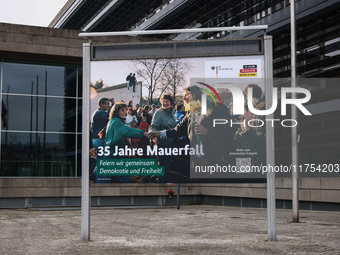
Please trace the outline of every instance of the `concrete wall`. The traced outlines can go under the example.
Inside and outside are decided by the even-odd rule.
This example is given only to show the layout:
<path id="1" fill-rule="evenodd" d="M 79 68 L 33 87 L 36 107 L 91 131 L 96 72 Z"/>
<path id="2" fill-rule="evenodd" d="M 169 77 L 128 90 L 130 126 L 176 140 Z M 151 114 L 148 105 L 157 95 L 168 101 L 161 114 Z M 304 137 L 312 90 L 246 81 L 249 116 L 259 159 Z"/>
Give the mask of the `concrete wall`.
<path id="1" fill-rule="evenodd" d="M 302 201 L 328 202 L 335 203 L 340 203 L 340 187 L 339 189 L 340 178 L 304 178 L 299 180 L 299 199 Z M 266 184 L 258 184 L 254 183 L 246 184 L 235 184 L 231 183 L 229 184 L 204 184 L 201 188 L 201 195 L 234 197 L 253 198 L 259 198 L 266 199 Z M 291 179 L 283 178 L 276 178 L 276 198 L 279 200 L 291 200 L 292 194 L 292 183 Z"/>
<path id="2" fill-rule="evenodd" d="M 37 207 L 60 206 L 80 206 L 81 186 L 81 178 L 0 178 L 0 208 L 18 208 Z M 230 183 L 226 184 L 181 184 L 181 188 L 182 204 L 203 203 L 230 206 L 239 206 L 266 207 L 266 184 L 252 183 Z M 167 201 L 167 193 L 169 186 L 165 184 L 91 184 L 91 189 L 92 205 L 98 206 L 113 205 L 161 205 L 174 204 L 175 200 Z M 326 210 L 327 208 L 340 210 L 340 190 L 338 185 L 340 178 L 306 178 L 300 180 L 300 201 L 303 201 L 304 209 L 311 209 L 317 206 Z M 291 208 L 291 179 L 278 178 L 276 181 L 276 193 L 277 203 L 279 208 Z M 170 187 L 176 192 L 176 186 L 175 184 Z"/>
<path id="3" fill-rule="evenodd" d="M 134 88 L 130 87 L 128 91 L 128 89 L 127 88 L 127 83 L 119 84 L 109 87 L 101 89 L 93 90 L 91 90 L 91 98 L 90 107 L 91 117 L 98 108 L 98 100 L 105 97 L 110 98 L 114 97 L 115 101 L 115 102 L 119 102 L 123 100 L 128 104 L 131 99 L 132 101 L 133 108 L 135 107 L 135 103 L 141 105 L 142 97 L 142 82 L 138 81 L 140 82 L 137 82 L 135 88 L 135 92 L 132 92 Z"/>
<path id="4" fill-rule="evenodd" d="M 19 59 L 42 60 L 54 62 L 71 62 L 82 63 L 82 45 L 84 42 L 88 42 L 88 39 L 78 37 L 79 31 L 64 29 L 59 29 L 31 26 L 17 25 L 4 23 L 0 23 L 0 57 L 9 57 Z M 117 36 L 115 37 L 107 37 L 93 38 L 93 43 L 99 42 L 102 43 L 125 43 L 155 40 L 131 36 Z"/>

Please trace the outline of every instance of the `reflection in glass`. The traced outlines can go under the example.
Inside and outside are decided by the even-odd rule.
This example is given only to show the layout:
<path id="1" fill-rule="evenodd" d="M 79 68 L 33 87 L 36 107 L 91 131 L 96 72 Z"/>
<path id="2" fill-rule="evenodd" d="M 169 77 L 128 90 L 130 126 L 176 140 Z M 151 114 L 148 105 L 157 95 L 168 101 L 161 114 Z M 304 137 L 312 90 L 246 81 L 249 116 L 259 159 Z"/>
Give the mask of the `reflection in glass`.
<path id="1" fill-rule="evenodd" d="M 311 92 L 311 99 L 303 105 L 311 112 L 312 116 L 306 116 L 298 109 L 297 114 L 299 141 L 299 150 L 298 154 L 299 160 L 299 164 L 335 164 L 339 162 L 340 154 L 339 148 L 340 144 L 340 140 L 335 138 L 339 137 L 340 113 L 339 109 L 340 101 L 339 79 L 324 79 L 300 78 L 296 80 L 299 87 L 307 89 Z M 291 164 L 291 129 L 278 124 L 275 128 L 275 145 L 276 149 L 275 160 L 277 165 L 287 165 Z M 291 79 L 274 79 L 275 83 L 280 87 L 291 87 Z M 283 119 L 280 109 L 281 101 L 278 105 L 278 110 L 274 113 L 275 119 Z M 285 119 L 291 119 L 291 108 L 289 105 Z M 304 98 L 306 95 L 297 93 L 297 97 Z"/>
<path id="2" fill-rule="evenodd" d="M 78 129 L 77 131 L 81 133 L 82 131 L 82 102 L 83 102 L 80 98 L 78 101 L 78 121 L 77 119 L 78 123 Z"/>
<path id="3" fill-rule="evenodd" d="M 37 176 L 74 177 L 75 175 L 76 164 L 75 160 L 76 156 L 75 149 L 75 139 L 76 135 L 60 134 L 55 134 L 10 132 L 1 132 L 1 161 L 0 176 Z"/>
<path id="4" fill-rule="evenodd" d="M 78 135 L 77 138 L 78 136 L 77 145 L 78 143 L 77 158 L 77 167 L 76 165 L 77 171 L 76 169 L 77 173 L 77 177 L 81 177 L 82 176 L 81 172 L 82 174 L 82 135 Z M 91 173 L 91 168 L 90 171 Z"/>
<path id="5" fill-rule="evenodd" d="M 8 130 L 35 131 L 65 132 L 76 132 L 76 99 L 43 97 L 17 96 L 4 95 L 3 98 L 4 103 L 7 109 L 7 120 L 8 124 L 6 128 Z"/>
<path id="6" fill-rule="evenodd" d="M 77 156 L 76 147 L 77 117 L 79 113 L 77 109 L 78 76 L 82 77 L 82 70 L 75 64 L 55 64 L 38 62 L 11 60 L 4 60 L 2 71 L 2 106 L 1 151 L 0 176 L 23 176 L 76 177 L 77 166 L 76 161 Z M 64 134 L 69 132 L 75 134 Z"/>
<path id="7" fill-rule="evenodd" d="M 46 95 L 61 96 L 76 97 L 76 82 L 77 70 L 76 65 L 63 65 L 57 66 L 20 63 L 15 63 L 3 62 L 3 93 L 12 93 L 36 95 Z"/>
<path id="8" fill-rule="evenodd" d="M 83 79 L 83 71 L 81 66 L 79 66 L 78 69 L 78 97 L 82 97 L 83 81 L 82 83 Z"/>

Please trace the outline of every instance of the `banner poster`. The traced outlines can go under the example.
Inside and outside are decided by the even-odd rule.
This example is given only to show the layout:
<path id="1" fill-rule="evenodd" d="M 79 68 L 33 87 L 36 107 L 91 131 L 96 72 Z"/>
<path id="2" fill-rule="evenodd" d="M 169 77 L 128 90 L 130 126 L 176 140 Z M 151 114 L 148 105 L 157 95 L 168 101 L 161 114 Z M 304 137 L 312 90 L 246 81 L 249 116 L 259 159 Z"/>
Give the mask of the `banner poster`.
<path id="1" fill-rule="evenodd" d="M 95 183 L 191 183 L 234 182 L 265 182 L 265 174 L 248 171 L 253 166 L 266 164 L 266 139 L 265 116 L 255 114 L 265 108 L 264 56 L 256 56 L 187 58 L 98 61 L 91 61 L 91 138 L 90 161 L 90 182 Z"/>

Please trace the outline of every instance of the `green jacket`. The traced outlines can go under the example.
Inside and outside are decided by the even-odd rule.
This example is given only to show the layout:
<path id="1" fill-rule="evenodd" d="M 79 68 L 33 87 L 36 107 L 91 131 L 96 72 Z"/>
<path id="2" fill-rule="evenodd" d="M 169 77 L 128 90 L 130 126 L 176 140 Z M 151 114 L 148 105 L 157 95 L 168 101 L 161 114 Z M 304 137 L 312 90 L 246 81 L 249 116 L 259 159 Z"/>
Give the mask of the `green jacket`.
<path id="1" fill-rule="evenodd" d="M 131 128 L 125 125 L 123 121 L 119 118 L 117 117 L 113 117 L 115 118 L 110 119 L 107 125 L 106 132 L 105 141 L 106 145 L 111 147 L 111 150 L 115 145 L 116 147 L 117 144 L 118 148 L 123 148 L 125 144 L 124 143 L 124 139 L 127 138 L 143 138 L 144 135 L 144 131 L 139 129 L 133 128 Z"/>

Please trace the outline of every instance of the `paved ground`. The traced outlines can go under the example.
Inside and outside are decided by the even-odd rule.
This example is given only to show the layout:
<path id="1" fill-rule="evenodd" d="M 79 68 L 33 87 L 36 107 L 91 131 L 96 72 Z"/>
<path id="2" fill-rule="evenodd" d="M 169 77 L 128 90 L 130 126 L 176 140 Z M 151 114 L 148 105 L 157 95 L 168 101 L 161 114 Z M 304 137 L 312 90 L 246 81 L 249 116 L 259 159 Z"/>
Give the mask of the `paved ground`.
<path id="1" fill-rule="evenodd" d="M 291 223 L 291 210 L 277 210 L 277 242 L 267 242 L 266 209 L 243 208 L 194 205 L 196 206 L 182 206 L 180 211 L 170 207 L 138 209 L 104 209 L 91 211 L 91 242 L 84 242 L 80 240 L 81 215 L 80 210 L 64 210 L 46 211 L 34 209 L 20 210 L 0 210 L 0 254 L 125 254 L 271 254 L 340 254 L 340 212 L 308 211 L 300 211 L 301 223 Z"/>

